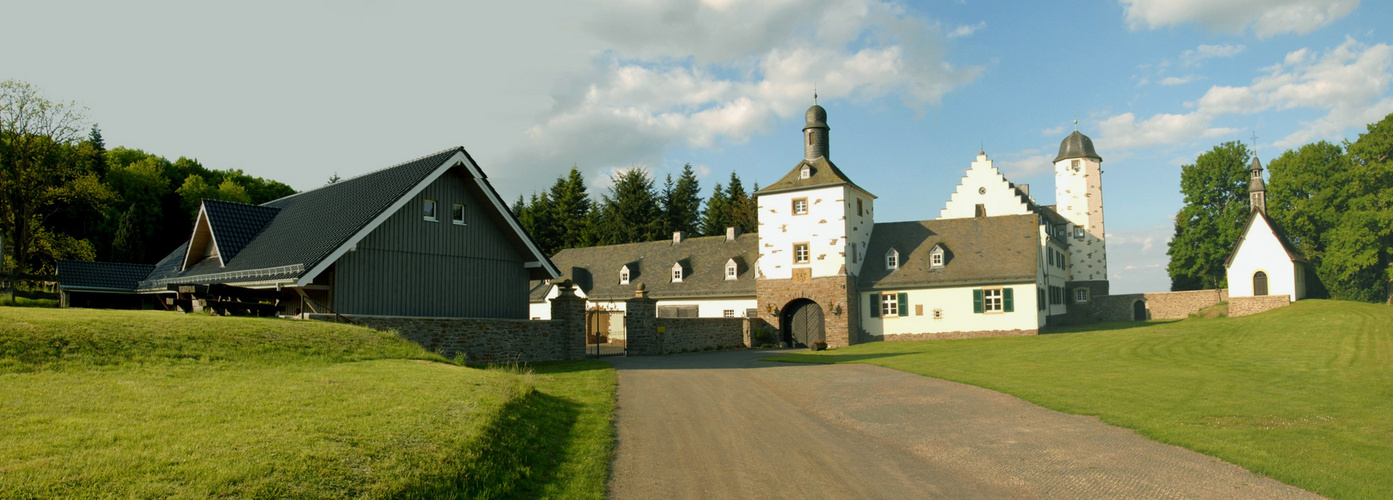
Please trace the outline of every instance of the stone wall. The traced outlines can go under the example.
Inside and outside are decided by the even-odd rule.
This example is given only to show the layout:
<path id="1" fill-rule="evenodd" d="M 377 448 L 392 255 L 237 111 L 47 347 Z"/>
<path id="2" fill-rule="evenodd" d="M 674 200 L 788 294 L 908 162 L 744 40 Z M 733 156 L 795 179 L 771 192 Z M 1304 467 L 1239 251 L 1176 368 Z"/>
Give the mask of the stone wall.
<path id="1" fill-rule="evenodd" d="M 552 300 L 552 320 L 530 320 L 479 318 L 436 318 L 354 315 L 343 315 L 354 323 L 383 331 L 392 331 L 428 350 L 456 360 L 462 355 L 464 361 L 471 364 L 529 362 L 581 359 L 585 356 L 585 300 L 574 295 L 572 288 L 565 288 L 558 297 Z M 311 319 L 335 320 L 333 315 L 310 315 Z"/>
<path id="2" fill-rule="evenodd" d="M 659 350 L 663 353 L 706 350 L 742 346 L 748 346 L 746 339 L 750 331 L 750 319 L 744 318 L 656 318 L 656 326 L 662 331 L 658 335 L 661 341 Z"/>
<path id="3" fill-rule="evenodd" d="M 1182 319 L 1202 309 L 1228 300 L 1226 288 L 1217 290 L 1207 290 L 1095 296 L 1091 299 L 1095 319 L 1103 322 L 1134 321 L 1134 303 L 1140 300 L 1145 304 L 1148 320 L 1171 319 Z"/>
<path id="4" fill-rule="evenodd" d="M 808 299 L 818 304 L 823 311 L 824 319 L 825 338 L 829 347 L 844 347 L 861 341 L 859 319 L 860 315 L 859 299 L 854 278 L 845 276 L 833 276 L 799 279 L 761 279 L 756 282 L 757 303 L 763 305 L 773 304 L 778 310 L 759 309 L 759 319 L 770 325 L 781 325 L 781 314 L 787 305 L 798 299 Z M 843 312 L 839 315 L 833 312 L 838 310 Z"/>
<path id="5" fill-rule="evenodd" d="M 895 334 L 882 336 L 884 341 L 907 341 L 930 340 L 962 339 L 988 337 L 1025 336 L 1037 335 L 1039 330 L 995 330 L 989 331 L 948 332 L 907 334 Z"/>
<path id="6" fill-rule="evenodd" d="M 1270 295 L 1266 296 L 1234 297 L 1229 299 L 1229 306 L 1228 313 L 1229 317 L 1237 317 L 1251 315 L 1286 306 L 1290 304 L 1290 299 L 1288 295 Z"/>

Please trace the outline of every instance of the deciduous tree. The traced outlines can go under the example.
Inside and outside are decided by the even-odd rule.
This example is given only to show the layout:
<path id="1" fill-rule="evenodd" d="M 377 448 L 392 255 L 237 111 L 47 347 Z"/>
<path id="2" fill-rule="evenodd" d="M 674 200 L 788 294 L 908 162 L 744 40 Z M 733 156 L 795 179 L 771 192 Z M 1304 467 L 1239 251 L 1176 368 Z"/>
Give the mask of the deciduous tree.
<path id="1" fill-rule="evenodd" d="M 1181 191 L 1184 196 L 1184 205 L 1176 217 L 1175 233 L 1169 245 L 1170 262 L 1168 268 L 1172 281 L 1172 290 L 1207 289 L 1226 287 L 1226 271 L 1224 264 L 1236 241 L 1249 214 L 1248 193 L 1248 169 L 1252 154 L 1241 142 L 1226 142 L 1199 156 L 1194 164 L 1182 166 Z"/>

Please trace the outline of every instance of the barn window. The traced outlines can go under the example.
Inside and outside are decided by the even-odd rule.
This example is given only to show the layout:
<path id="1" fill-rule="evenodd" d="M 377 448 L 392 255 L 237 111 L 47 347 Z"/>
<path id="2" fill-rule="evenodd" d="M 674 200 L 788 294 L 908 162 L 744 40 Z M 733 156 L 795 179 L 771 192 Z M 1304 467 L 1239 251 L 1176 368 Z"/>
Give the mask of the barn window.
<path id="1" fill-rule="evenodd" d="M 437 213 L 437 203 L 435 200 L 425 199 L 423 205 L 423 210 L 424 220 L 434 222 L 438 222 Z"/>
<path id="2" fill-rule="evenodd" d="M 452 224 L 457 225 L 466 225 L 464 217 L 465 211 L 465 205 L 456 203 L 452 207 Z"/>

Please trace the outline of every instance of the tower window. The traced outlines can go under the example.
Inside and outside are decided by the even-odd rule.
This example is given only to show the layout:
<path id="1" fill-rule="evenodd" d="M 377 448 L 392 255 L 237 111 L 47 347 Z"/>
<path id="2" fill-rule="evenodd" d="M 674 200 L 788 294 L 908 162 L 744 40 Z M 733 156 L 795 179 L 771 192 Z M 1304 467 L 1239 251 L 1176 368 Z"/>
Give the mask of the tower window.
<path id="1" fill-rule="evenodd" d="M 1084 237 L 1084 231 L 1082 227 L 1075 227 L 1074 233 L 1074 237 L 1077 239 L 1082 240 Z"/>
<path id="2" fill-rule="evenodd" d="M 806 215 L 808 212 L 808 202 L 807 198 L 797 198 L 792 200 L 792 209 L 794 215 Z"/>
<path id="3" fill-rule="evenodd" d="M 1076 172 L 1080 170 L 1081 164 L 1080 160 L 1076 159 L 1075 160 L 1071 160 L 1071 166 L 1072 170 L 1076 171 Z"/>
<path id="4" fill-rule="evenodd" d="M 863 215 L 863 204 L 862 199 L 858 198 L 857 197 L 856 203 L 858 217 Z"/>
<path id="5" fill-rule="evenodd" d="M 807 134 L 808 141 L 808 145 L 813 145 L 813 134 L 810 130 Z"/>
<path id="6" fill-rule="evenodd" d="M 795 263 L 808 263 L 810 255 L 808 243 L 795 243 L 793 249 Z"/>

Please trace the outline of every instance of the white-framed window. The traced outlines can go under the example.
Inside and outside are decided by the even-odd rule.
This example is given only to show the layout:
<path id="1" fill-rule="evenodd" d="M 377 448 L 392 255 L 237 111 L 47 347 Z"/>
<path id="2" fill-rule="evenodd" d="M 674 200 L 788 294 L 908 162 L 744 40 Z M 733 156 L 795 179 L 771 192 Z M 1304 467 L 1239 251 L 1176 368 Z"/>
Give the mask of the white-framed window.
<path id="1" fill-rule="evenodd" d="M 726 309 L 724 310 L 723 311 L 723 317 L 726 318 L 735 318 L 735 310 L 731 309 Z"/>
<path id="2" fill-rule="evenodd" d="M 425 199 L 423 203 L 423 215 L 424 220 L 432 222 L 438 222 L 437 211 L 437 203 L 435 200 Z"/>
<path id="3" fill-rule="evenodd" d="M 725 270 L 725 280 L 734 280 L 738 278 L 738 267 L 736 263 L 732 258 L 726 263 Z"/>
<path id="4" fill-rule="evenodd" d="M 795 243 L 793 247 L 794 263 L 808 263 L 810 260 L 809 243 Z"/>
<path id="5" fill-rule="evenodd" d="M 1071 166 L 1072 170 L 1076 171 L 1076 172 L 1080 170 L 1081 164 L 1080 160 L 1075 159 L 1071 161 Z"/>
<path id="6" fill-rule="evenodd" d="M 1002 289 L 998 288 L 988 288 L 983 290 L 983 308 L 984 312 L 1003 312 L 1003 296 Z"/>
<path id="7" fill-rule="evenodd" d="M 898 294 L 892 293 L 883 293 L 881 296 L 881 316 L 887 318 L 899 316 L 899 308 Z"/>
<path id="8" fill-rule="evenodd" d="M 808 212 L 808 202 L 807 198 L 796 198 L 792 200 L 792 210 L 794 215 L 806 215 Z"/>
<path id="9" fill-rule="evenodd" d="M 1075 297 L 1076 303 L 1087 303 L 1089 299 L 1089 288 L 1077 288 L 1075 291 Z"/>
<path id="10" fill-rule="evenodd" d="M 620 274 L 620 284 L 629 284 L 630 280 L 630 269 L 626 266 L 621 267 Z"/>
<path id="11" fill-rule="evenodd" d="M 800 179 L 806 179 L 810 178 L 811 174 L 811 169 L 810 165 L 804 165 L 800 170 Z M 812 135 L 810 131 L 809 136 L 810 145 L 812 140 Z"/>
<path id="12" fill-rule="evenodd" d="M 945 250 L 941 246 L 937 245 L 931 250 L 930 257 L 930 263 L 932 268 L 938 268 L 943 267 L 944 263 Z"/>
<path id="13" fill-rule="evenodd" d="M 683 281 L 683 269 L 680 263 L 675 263 L 671 271 L 672 277 L 672 282 L 677 283 Z"/>
<path id="14" fill-rule="evenodd" d="M 465 205 L 457 203 L 452 205 L 452 224 L 461 226 L 466 225 L 464 216 L 465 214 Z"/>
<path id="15" fill-rule="evenodd" d="M 1083 240 L 1084 236 L 1084 231 L 1082 227 L 1077 227 L 1077 225 L 1074 229 L 1074 235 L 1075 239 Z"/>
<path id="16" fill-rule="evenodd" d="M 894 249 L 890 249 L 885 256 L 885 266 L 887 270 L 893 270 L 898 268 L 899 260 L 898 252 Z"/>

